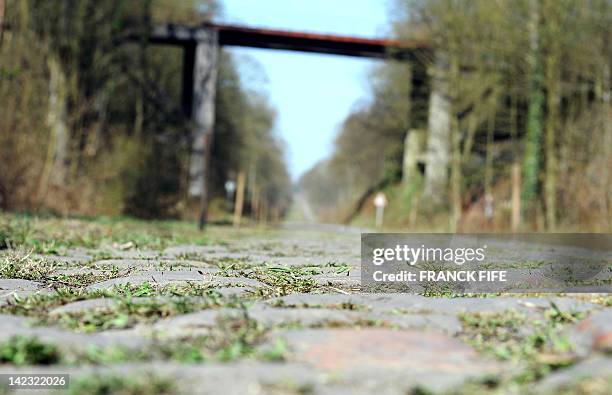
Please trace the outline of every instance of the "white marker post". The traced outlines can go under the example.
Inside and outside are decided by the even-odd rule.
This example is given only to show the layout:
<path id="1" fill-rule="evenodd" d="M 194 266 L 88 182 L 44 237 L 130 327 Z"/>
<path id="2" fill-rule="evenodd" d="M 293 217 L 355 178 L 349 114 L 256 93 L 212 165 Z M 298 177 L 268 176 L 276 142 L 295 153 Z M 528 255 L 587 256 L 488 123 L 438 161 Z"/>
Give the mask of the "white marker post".
<path id="1" fill-rule="evenodd" d="M 228 210 L 232 210 L 233 208 L 233 199 L 234 193 L 236 190 L 236 183 L 232 180 L 227 180 L 224 185 L 226 192 Z"/>
<path id="2" fill-rule="evenodd" d="M 376 208 L 375 224 L 377 228 L 381 229 L 383 225 L 383 221 L 384 209 L 388 203 L 388 200 L 383 192 L 378 192 L 374 198 L 374 204 Z"/>

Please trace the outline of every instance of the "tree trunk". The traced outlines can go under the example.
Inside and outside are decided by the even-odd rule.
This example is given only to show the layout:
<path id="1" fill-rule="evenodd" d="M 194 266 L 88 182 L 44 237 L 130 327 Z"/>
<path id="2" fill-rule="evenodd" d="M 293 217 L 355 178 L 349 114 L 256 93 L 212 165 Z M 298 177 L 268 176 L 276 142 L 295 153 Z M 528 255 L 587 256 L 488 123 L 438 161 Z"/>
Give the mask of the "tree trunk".
<path id="1" fill-rule="evenodd" d="M 493 224 L 494 216 L 495 212 L 494 207 L 493 184 L 493 146 L 495 126 L 495 107 L 494 105 L 489 116 L 487 127 L 486 153 L 485 162 L 484 187 L 484 201 L 483 214 L 488 228 L 490 229 Z"/>
<path id="2" fill-rule="evenodd" d="M 485 163 L 485 173 L 484 186 L 485 194 L 492 194 L 493 167 L 493 141 L 495 125 L 495 109 L 489 116 L 487 128 L 486 152 Z"/>
<path id="3" fill-rule="evenodd" d="M 450 223 L 449 227 L 451 232 L 456 232 L 460 223 L 462 211 L 461 197 L 462 191 L 462 168 L 461 135 L 459 127 L 459 121 L 455 109 L 456 98 L 454 96 L 450 103 L 450 128 L 451 150 L 451 158 L 450 203 L 451 208 Z M 459 78 L 459 61 L 454 53 L 450 62 L 450 77 L 451 87 L 455 85 Z"/>
<path id="4" fill-rule="evenodd" d="M 557 187 L 556 183 L 557 163 L 555 136 L 558 123 L 559 95 L 558 82 L 558 59 L 555 53 L 551 53 L 547 58 L 547 112 L 545 143 L 546 155 L 546 163 L 544 189 L 546 208 L 546 221 L 548 230 L 554 231 L 556 227 L 556 193 Z"/>
<path id="5" fill-rule="evenodd" d="M 451 122 L 451 137 L 452 147 L 451 170 L 450 192 L 451 201 L 450 232 L 456 232 L 461 218 L 461 213 L 462 209 L 461 204 L 461 185 L 462 181 L 461 166 L 460 136 L 460 132 L 458 128 L 458 123 L 455 116 Z"/>
<path id="6" fill-rule="evenodd" d="M 6 5 L 5 4 L 5 0 L 0 0 L 0 46 L 2 46 L 4 28 L 5 10 Z"/>
<path id="7" fill-rule="evenodd" d="M 612 186 L 612 180 L 609 163 L 612 157 L 612 128 L 611 101 L 612 87 L 609 63 L 605 63 L 603 73 L 603 90 L 602 94 L 603 116 L 603 131 L 604 135 L 603 140 L 605 162 L 603 168 L 604 190 L 602 194 L 602 210 L 609 232 L 612 228 L 612 214 L 611 210 Z"/>
<path id="8" fill-rule="evenodd" d="M 523 177 L 522 206 L 523 210 L 533 208 L 533 201 L 537 194 L 539 182 L 539 172 L 542 130 L 542 110 L 544 99 L 544 95 L 542 85 L 542 74 L 540 62 L 539 33 L 539 0 L 530 0 L 531 11 L 531 15 L 528 27 L 530 34 L 530 51 L 528 56 L 529 70 L 529 104 L 528 109 L 527 132 L 525 140 L 525 147 L 523 167 Z"/>
<path id="9" fill-rule="evenodd" d="M 50 128 L 53 150 L 50 180 L 55 185 L 62 186 L 66 185 L 69 168 L 69 135 L 67 123 L 67 81 L 61 65 L 57 58 L 51 56 L 48 61 L 48 65 L 50 74 L 49 85 L 48 124 Z"/>
<path id="10" fill-rule="evenodd" d="M 520 198 L 521 194 L 521 170 L 519 162 L 518 147 L 517 135 L 518 129 L 517 106 L 517 100 L 516 93 L 511 94 L 511 132 L 513 156 L 512 173 L 512 207 L 511 228 L 513 232 L 517 232 L 520 226 L 521 218 L 521 202 Z"/>

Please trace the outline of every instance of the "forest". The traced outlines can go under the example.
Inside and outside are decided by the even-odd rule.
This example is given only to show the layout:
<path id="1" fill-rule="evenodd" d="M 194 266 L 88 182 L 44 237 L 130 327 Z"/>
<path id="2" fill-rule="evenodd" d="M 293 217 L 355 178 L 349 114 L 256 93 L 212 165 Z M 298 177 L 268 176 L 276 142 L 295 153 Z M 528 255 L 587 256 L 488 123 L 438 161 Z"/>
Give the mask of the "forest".
<path id="1" fill-rule="evenodd" d="M 198 202 L 187 194 L 190 119 L 181 111 L 181 74 L 184 59 L 180 48 L 151 44 L 146 38 L 156 23 L 169 22 L 196 25 L 213 19 L 219 7 L 214 1 L 186 0 L 87 0 L 81 1 L 9 0 L 4 3 L 5 14 L 0 45 L 0 209 L 43 213 L 92 215 L 125 215 L 143 218 L 192 218 L 198 213 Z M 264 220 L 279 216 L 286 211 L 290 202 L 291 184 L 286 168 L 284 146 L 274 129 L 276 113 L 265 92 L 257 90 L 241 79 L 236 59 L 229 52 L 221 51 L 215 115 L 216 123 L 212 148 L 210 185 L 212 200 L 210 215 L 222 221 L 227 210 L 225 182 L 243 172 L 248 180 L 245 213 Z M 134 36 L 146 39 L 129 40 Z"/>
<path id="2" fill-rule="evenodd" d="M 398 0 L 394 4 L 391 33 L 398 40 L 425 39 L 435 48 L 434 54 L 423 54 L 421 61 L 425 73 L 406 62 L 385 62 L 372 71 L 369 100 L 345 119 L 336 138 L 332 155 L 318 164 L 300 179 L 300 184 L 320 217 L 326 220 L 373 225 L 371 197 L 376 190 L 384 190 L 390 198 L 384 222 L 395 228 L 451 230 L 543 231 L 566 230 L 600 231 L 612 229 L 612 126 L 610 92 L 612 2 L 605 0 L 530 0 L 508 1 L 469 0 Z M 432 116 L 427 114 L 428 97 L 415 95 L 425 78 L 431 86 L 438 87 L 447 110 L 446 128 L 437 136 L 432 136 Z M 429 167 L 440 165 L 443 173 L 442 182 L 432 188 Z M 436 143 L 442 155 L 431 155 Z M 417 152 L 410 158 L 410 146 Z"/>

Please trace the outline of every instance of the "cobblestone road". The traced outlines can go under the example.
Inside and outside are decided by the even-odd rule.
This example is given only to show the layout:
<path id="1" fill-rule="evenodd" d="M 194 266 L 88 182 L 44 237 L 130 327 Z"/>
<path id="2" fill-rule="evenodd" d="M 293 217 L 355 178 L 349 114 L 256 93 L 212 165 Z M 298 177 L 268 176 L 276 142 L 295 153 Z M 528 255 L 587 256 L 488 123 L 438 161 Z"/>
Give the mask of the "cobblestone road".
<path id="1" fill-rule="evenodd" d="M 60 255 L 30 254 L 24 250 L 3 250 L 4 272 L 0 279 L 0 373 L 70 373 L 72 393 L 333 394 L 487 393 L 494 390 L 500 393 L 608 393 L 612 380 L 612 309 L 609 295 L 453 297 L 449 295 L 360 294 L 359 232 L 339 228 L 287 229 L 266 233 L 244 231 L 222 237 L 208 245 L 178 245 L 159 250 L 137 248 L 129 243 L 103 248 L 69 248 Z"/>

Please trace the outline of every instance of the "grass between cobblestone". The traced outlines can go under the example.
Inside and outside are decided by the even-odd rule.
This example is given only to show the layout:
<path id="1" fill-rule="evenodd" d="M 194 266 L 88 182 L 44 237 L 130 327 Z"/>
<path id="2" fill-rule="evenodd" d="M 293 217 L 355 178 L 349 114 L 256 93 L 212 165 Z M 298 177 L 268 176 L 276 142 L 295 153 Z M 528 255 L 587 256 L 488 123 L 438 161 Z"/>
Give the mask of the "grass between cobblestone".
<path id="1" fill-rule="evenodd" d="M 0 251 L 0 271 L 0 278 L 13 278 L 37 281 L 49 289 L 50 293 L 39 293 L 23 297 L 13 296 L 0 309 L 0 313 L 36 317 L 39 325 L 55 325 L 85 333 L 116 329 L 126 329 L 141 323 L 151 323 L 164 318 L 212 308 L 233 308 L 243 313 L 238 316 L 222 316 L 206 336 L 167 340 L 157 339 L 145 350 L 134 350 L 121 347 L 98 348 L 76 351 L 64 350 L 35 338 L 16 336 L 0 344 L 0 363 L 18 366 L 43 365 L 112 364 L 141 361 L 175 361 L 183 363 L 225 362 L 248 358 L 283 361 L 289 352 L 283 341 L 265 343 L 272 330 L 302 327 L 297 323 L 266 329 L 248 315 L 248 302 L 299 293 L 318 293 L 330 290 L 314 281 L 313 276 L 326 273 L 348 275 L 351 265 L 333 262 L 323 265 L 283 266 L 251 263 L 243 259 L 221 258 L 212 263 L 221 270 L 217 275 L 253 279 L 265 284 L 242 297 L 225 297 L 206 282 L 189 282 L 164 286 L 146 282 L 139 285 L 126 284 L 103 290 L 87 291 L 86 287 L 95 283 L 128 275 L 131 271 L 111 267 L 92 273 L 56 274 L 56 269 L 66 269 L 34 254 L 61 255 L 71 248 L 82 247 L 96 250 L 91 261 L 83 265 L 90 267 L 97 262 L 114 258 L 112 250 L 150 249 L 160 251 L 165 247 L 181 244 L 208 245 L 215 239 L 195 231 L 191 225 L 178 222 L 144 222 L 126 219 L 62 220 L 0 215 Z M 584 313 L 562 311 L 553 303 L 538 320 L 514 310 L 497 313 L 458 313 L 464 331 L 458 337 L 481 352 L 511 363 L 519 369 L 502 380 L 485 378 L 453 389 L 455 394 L 502 393 L 529 393 L 532 385 L 554 371 L 571 366 L 578 360 L 564 331 L 583 317 Z M 99 377 L 91 376 L 70 384 L 74 393 L 93 393 L 158 394 L 175 393 L 177 387 L 168 379 L 133 380 L 118 376 Z M 114 302 L 112 307 L 81 311 L 50 314 L 53 309 L 73 302 L 107 297 Z M 612 378 L 601 378 L 577 382 L 564 393 L 605 394 L 612 384 Z M 503 294 L 458 294 L 446 289 L 430 288 L 423 295 L 431 297 L 503 297 Z M 612 307 L 612 295 L 585 295 L 580 299 Z M 368 307 L 350 303 L 342 303 L 324 308 L 367 311 Z M 312 389 L 279 386 L 270 390 L 282 393 L 309 393 Z M 291 255 L 286 251 L 277 251 L 274 242 L 261 247 L 275 257 Z M 176 260 L 206 261 L 199 253 L 183 253 Z M 357 320 L 349 326 L 380 326 L 377 320 Z M 287 305 L 278 300 L 271 307 L 320 308 L 316 305 Z M 413 395 L 429 393 L 421 388 L 414 388 Z M 526 267 L 535 267 L 540 262 L 526 262 Z M 180 266 L 179 261 L 168 267 Z M 331 321 L 326 327 L 337 326 Z M 542 296 L 537 293 L 522 296 Z"/>
<path id="2" fill-rule="evenodd" d="M 515 393 L 530 393 L 530 386 L 554 371 L 568 367 L 579 361 L 565 332 L 569 325 L 585 317 L 586 313 L 561 310 L 552 302 L 550 308 L 545 311 L 542 319 L 534 319 L 514 310 L 496 313 L 463 313 L 459 315 L 463 328 L 460 338 L 480 351 L 491 355 L 501 360 L 509 361 L 519 368 L 516 372 L 501 380 L 491 380 L 485 379 L 478 382 L 471 382 L 449 393 L 454 394 Z"/>
<path id="3" fill-rule="evenodd" d="M 99 395 L 113 394 L 132 395 L 152 395 L 179 394 L 174 378 L 162 377 L 156 374 L 148 374 L 131 377 L 127 377 L 119 375 L 105 374 L 101 375 L 97 374 L 92 375 L 74 380 L 70 383 L 70 388 L 68 393 L 72 395 L 82 394 Z"/>
<path id="4" fill-rule="evenodd" d="M 17 366 L 32 365 L 41 365 L 111 364 L 142 361 L 173 361 L 185 363 L 228 362 L 244 358 L 253 358 L 261 360 L 278 361 L 285 359 L 287 351 L 284 343 L 279 340 L 264 347 L 258 347 L 266 340 L 269 329 L 263 327 L 256 321 L 250 318 L 247 310 L 243 309 L 242 315 L 222 316 L 218 318 L 216 324 L 206 335 L 168 340 L 155 338 L 147 348 L 135 349 L 117 346 L 103 348 L 92 346 L 86 349 L 72 350 L 63 350 L 52 344 L 42 342 L 37 337 L 14 336 L 0 343 L 0 364 L 9 364 Z"/>
<path id="5" fill-rule="evenodd" d="M 9 363 L 17 366 L 30 365 L 48 365 L 58 363 L 61 359 L 61 355 L 59 350 L 56 346 L 44 343 L 35 338 L 17 336 L 13 336 L 7 341 L 0 343 L 0 364 Z"/>
<path id="6" fill-rule="evenodd" d="M 87 273 L 63 274 L 53 274 L 56 270 L 69 267 L 59 265 L 40 257 L 36 257 L 32 255 L 32 251 L 26 251 L 22 249 L 11 249 L 0 256 L 0 278 L 22 279 L 27 280 L 36 281 L 52 288 L 56 288 L 64 286 L 76 288 L 81 287 L 85 287 L 94 283 L 111 279 L 126 275 L 131 271 L 129 270 L 120 270 L 116 267 L 111 267 L 98 273 L 89 272 Z"/>
<path id="7" fill-rule="evenodd" d="M 591 377 L 583 379 L 579 379 L 572 383 L 550 391 L 537 390 L 533 387 L 533 383 L 520 383 L 516 381 L 507 381 L 503 382 L 495 379 L 486 379 L 478 381 L 469 381 L 462 385 L 449 391 L 443 393 L 443 395 L 548 395 L 608 395 L 612 386 L 612 376 L 608 377 Z M 415 388 L 406 395 L 435 395 L 426 389 L 419 388 Z"/>
<path id="8" fill-rule="evenodd" d="M 138 286 L 126 285 L 114 287 L 110 289 L 89 291 L 67 287 L 59 288 L 55 292 L 35 294 L 24 297 L 16 296 L 8 300 L 7 304 L 0 307 L 0 313 L 37 317 L 40 325 L 58 324 L 64 327 L 81 332 L 92 332 L 110 329 L 124 329 L 142 322 L 154 322 L 162 318 L 212 308 L 222 307 L 239 308 L 243 302 L 235 297 L 224 297 L 217 291 L 205 285 L 188 283 L 157 288 L 146 282 Z M 55 308 L 74 302 L 100 298 L 108 298 L 114 302 L 113 307 L 98 308 L 90 310 L 49 314 Z M 150 297 L 154 299 L 142 299 Z"/>

